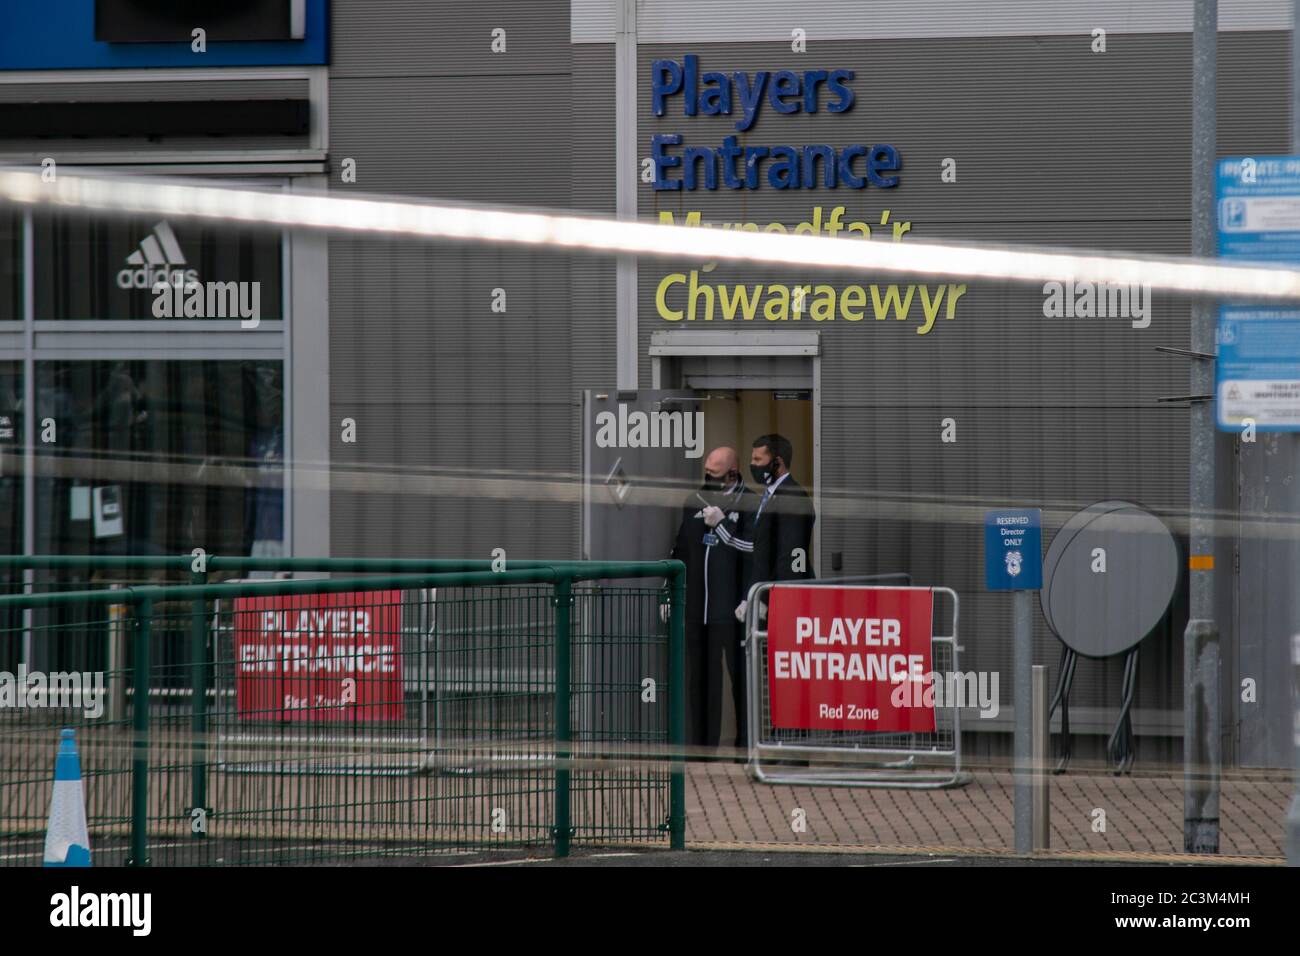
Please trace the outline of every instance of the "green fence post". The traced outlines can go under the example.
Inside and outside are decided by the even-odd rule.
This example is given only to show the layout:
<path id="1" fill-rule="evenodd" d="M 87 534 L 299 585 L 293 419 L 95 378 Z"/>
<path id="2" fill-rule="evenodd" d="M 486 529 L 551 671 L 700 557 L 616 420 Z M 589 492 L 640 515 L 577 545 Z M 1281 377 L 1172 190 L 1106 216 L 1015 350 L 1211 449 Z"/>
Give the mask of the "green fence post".
<path id="1" fill-rule="evenodd" d="M 571 772 L 569 767 L 571 731 L 571 611 L 573 603 L 572 579 L 562 575 L 554 584 L 555 632 L 554 670 L 555 676 L 555 747 L 556 751 L 554 853 L 556 858 L 568 857 L 570 851 L 571 829 Z"/>
<path id="2" fill-rule="evenodd" d="M 141 867 L 148 865 L 147 848 L 148 781 L 149 745 L 150 638 L 153 602 L 146 598 L 136 605 L 133 647 L 133 703 L 131 849 L 130 866 Z"/>
<path id="3" fill-rule="evenodd" d="M 198 808 L 203 826 L 197 827 L 191 826 L 191 836 L 202 840 L 207 834 L 206 761 L 206 727 L 207 653 L 206 600 L 199 596 L 191 604 L 191 617 L 192 753 L 192 812 Z M 191 571 L 190 584 L 203 585 L 207 583 L 206 565 L 204 570 Z"/>
<path id="4" fill-rule="evenodd" d="M 672 576 L 670 614 L 669 669 L 670 698 L 669 735 L 671 758 L 669 827 L 671 849 L 685 849 L 685 774 L 684 755 L 685 733 L 685 638 L 684 629 L 685 595 L 685 576 L 682 568 Z"/>

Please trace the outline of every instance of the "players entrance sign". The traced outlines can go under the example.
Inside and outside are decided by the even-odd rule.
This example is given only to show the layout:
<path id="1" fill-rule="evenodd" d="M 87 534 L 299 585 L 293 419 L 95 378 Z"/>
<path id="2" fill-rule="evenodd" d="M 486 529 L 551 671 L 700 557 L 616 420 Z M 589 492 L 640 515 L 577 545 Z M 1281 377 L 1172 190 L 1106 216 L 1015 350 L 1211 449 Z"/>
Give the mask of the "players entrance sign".
<path id="1" fill-rule="evenodd" d="M 235 630 L 237 711 L 242 718 L 295 721 L 391 721 L 403 718 L 400 642 L 401 591 L 380 591 L 293 596 L 242 597 L 235 599 Z"/>
<path id="2" fill-rule="evenodd" d="M 934 709 L 924 692 L 931 677 L 932 593 L 928 588 L 775 586 L 770 590 L 767 650 L 771 720 L 773 728 L 902 732 L 934 732 Z M 914 682 L 920 693 L 901 695 L 893 693 L 900 684 Z"/>

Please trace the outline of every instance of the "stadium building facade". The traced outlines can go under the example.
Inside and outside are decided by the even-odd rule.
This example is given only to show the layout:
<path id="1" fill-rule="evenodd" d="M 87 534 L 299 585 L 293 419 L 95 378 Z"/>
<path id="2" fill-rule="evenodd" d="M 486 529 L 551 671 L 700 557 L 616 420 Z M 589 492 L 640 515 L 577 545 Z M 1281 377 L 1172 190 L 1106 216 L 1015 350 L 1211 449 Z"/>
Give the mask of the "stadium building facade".
<path id="1" fill-rule="evenodd" d="M 1187 403 L 1158 400 L 1187 394 L 1188 359 L 1157 350 L 1189 348 L 1189 303 L 1167 297 L 1046 290 L 643 259 L 639 262 L 403 241 L 36 213 L 0 217 L 0 442 L 31 452 L 0 450 L 0 531 L 11 553 L 187 552 L 366 556 L 663 557 L 672 531 L 667 511 L 624 507 L 659 478 L 699 479 L 700 460 L 673 449 L 598 446 L 595 419 L 602 411 L 702 412 L 706 448 L 780 430 L 795 442 L 794 477 L 815 493 L 819 516 L 811 563 L 822 577 L 902 572 L 961 594 L 962 670 L 1010 672 L 1009 598 L 983 592 L 983 509 L 1022 504 L 1045 508 L 1046 539 L 1075 511 L 1099 500 L 1129 499 L 1166 518 L 1184 541 L 1189 478 Z M 938 0 L 901 4 L 656 0 L 322 0 L 266 5 L 269 24 L 213 27 L 200 53 L 183 25 L 143 27 L 130 4 L 78 0 L 54 14 L 28 3 L 0 36 L 0 162 L 223 179 L 275 190 L 371 193 L 557 208 L 711 228 L 803 232 L 863 241 L 985 240 L 1184 254 L 1190 249 L 1190 3 L 998 4 L 1004 15 Z M 1238 586 L 1264 559 L 1260 546 L 1223 529 L 1216 582 L 1224 651 L 1223 740 L 1230 763 L 1274 767 L 1291 761 L 1284 637 Z M 1287 152 L 1289 3 L 1220 2 L 1218 154 Z M 1180 754 L 1185 585 L 1166 620 L 1143 643 L 1134 718 L 1139 759 Z M 158 276 L 260 284 L 260 322 L 155 315 L 147 286 Z M 1101 750 L 1119 704 L 1120 660 L 1081 663 L 1071 712 L 1081 754 Z M 1256 453 L 1220 435 L 1219 506 L 1234 514 L 1242 474 Z M 996 719 L 970 719 L 969 749 L 1003 750 L 1016 702 L 1005 700 Z M 1055 665 L 1060 645 L 1039 618 L 1035 659 Z M 1261 703 L 1244 705 L 1235 689 L 1255 679 Z"/>

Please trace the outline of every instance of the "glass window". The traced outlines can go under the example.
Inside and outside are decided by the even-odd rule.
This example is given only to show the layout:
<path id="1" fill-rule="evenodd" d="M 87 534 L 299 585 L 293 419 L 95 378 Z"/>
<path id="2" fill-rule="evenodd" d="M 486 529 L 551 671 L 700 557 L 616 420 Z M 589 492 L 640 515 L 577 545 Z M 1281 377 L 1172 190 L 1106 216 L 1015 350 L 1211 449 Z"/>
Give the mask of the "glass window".
<path id="1" fill-rule="evenodd" d="M 4 554 L 21 554 L 23 547 L 22 535 L 23 449 L 22 433 L 24 413 L 23 400 L 22 363 L 18 361 L 0 361 L 0 548 Z"/>
<path id="2" fill-rule="evenodd" d="M 0 321 L 18 321 L 23 319 L 21 298 L 22 282 L 22 218 L 9 210 L 0 209 Z"/>
<path id="3" fill-rule="evenodd" d="M 109 554 L 179 554 L 201 547 L 209 553 L 276 556 L 282 553 L 284 436 L 282 363 L 278 361 L 62 361 L 37 363 L 36 417 L 41 440 L 37 441 L 36 553 Z"/>
<path id="4" fill-rule="evenodd" d="M 35 307 L 37 320 L 112 320 L 174 318 L 234 318 L 232 294 L 247 308 L 256 302 L 259 320 L 274 320 L 282 318 L 281 236 L 278 232 L 237 230 L 187 222 L 152 219 L 99 219 L 83 215 L 41 213 L 34 220 Z M 155 285 L 169 282 L 183 294 L 164 304 L 156 303 Z M 201 312 L 192 310 L 188 283 L 202 287 Z M 180 305 L 183 314 L 173 314 Z"/>
<path id="5" fill-rule="evenodd" d="M 18 361 L 0 362 L 0 554 L 23 554 L 23 482 L 22 457 L 23 398 L 22 363 Z M 22 634 L 20 628 L 22 612 L 11 610 L 0 615 L 0 669 L 13 673 L 20 659 Z M 17 593 L 23 572 L 0 570 L 0 585 L 6 593 Z"/>

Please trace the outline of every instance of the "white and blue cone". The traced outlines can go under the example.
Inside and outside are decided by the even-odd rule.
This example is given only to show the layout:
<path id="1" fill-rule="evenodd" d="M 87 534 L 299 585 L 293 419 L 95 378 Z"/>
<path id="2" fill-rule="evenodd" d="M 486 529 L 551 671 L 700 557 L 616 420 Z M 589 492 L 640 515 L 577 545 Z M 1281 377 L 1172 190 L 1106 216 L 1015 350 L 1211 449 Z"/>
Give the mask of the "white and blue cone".
<path id="1" fill-rule="evenodd" d="M 44 853 L 44 867 L 88 867 L 92 866 L 79 758 L 73 729 L 63 729 L 56 759 L 53 790 Z"/>

